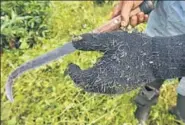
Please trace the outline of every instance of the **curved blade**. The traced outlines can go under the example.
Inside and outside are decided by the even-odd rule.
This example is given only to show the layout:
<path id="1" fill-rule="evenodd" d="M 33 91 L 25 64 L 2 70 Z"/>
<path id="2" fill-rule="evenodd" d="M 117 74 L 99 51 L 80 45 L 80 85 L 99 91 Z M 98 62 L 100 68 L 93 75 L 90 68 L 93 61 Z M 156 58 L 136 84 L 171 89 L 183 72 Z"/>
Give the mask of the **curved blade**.
<path id="1" fill-rule="evenodd" d="M 62 57 L 70 53 L 75 51 L 76 49 L 73 47 L 72 42 L 70 42 L 61 47 L 55 49 L 50 52 L 49 52 L 34 59 L 23 64 L 16 69 L 10 74 L 6 83 L 6 87 L 5 89 L 7 98 L 12 102 L 13 102 L 12 87 L 14 79 L 21 75 L 22 74 L 26 71 L 31 70 L 29 69 L 33 69 L 40 66 L 44 64 L 46 64 L 54 60 L 56 60 L 60 57 Z"/>

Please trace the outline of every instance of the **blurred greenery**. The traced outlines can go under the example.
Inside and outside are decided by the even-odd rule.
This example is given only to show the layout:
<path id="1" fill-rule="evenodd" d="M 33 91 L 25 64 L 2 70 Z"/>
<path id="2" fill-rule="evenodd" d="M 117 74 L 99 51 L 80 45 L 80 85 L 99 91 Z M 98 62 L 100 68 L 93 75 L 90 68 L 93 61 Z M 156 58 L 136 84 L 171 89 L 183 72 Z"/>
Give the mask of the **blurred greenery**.
<path id="1" fill-rule="evenodd" d="M 73 36 L 88 32 L 104 23 L 110 16 L 110 12 L 112 8 L 112 4 L 104 4 L 100 7 L 95 5 L 92 1 L 85 1 L 81 2 L 77 1 L 70 1 L 66 2 L 62 1 L 52 1 L 49 5 L 50 8 L 48 13 L 50 14 L 49 18 L 43 18 L 47 23 L 48 30 L 50 31 L 48 36 L 42 38 L 42 41 L 31 48 L 27 49 L 5 49 L 2 56 L 1 71 L 1 124 L 4 125 L 137 125 L 138 123 L 133 114 L 136 108 L 133 102 L 133 99 L 138 92 L 138 90 L 133 91 L 125 94 L 112 96 L 85 92 L 81 89 L 76 87 L 68 76 L 64 76 L 64 71 L 69 63 L 72 62 L 77 64 L 84 69 L 92 66 L 101 55 L 97 52 L 87 52 L 77 51 L 63 58 L 34 70 L 25 73 L 16 80 L 13 89 L 13 94 L 15 99 L 14 103 L 10 103 L 5 96 L 5 92 L 4 88 L 8 75 L 18 66 L 23 63 L 55 48 L 64 44 L 68 41 L 70 41 Z M 166 82 L 161 89 L 161 93 L 158 104 L 152 108 L 149 120 L 147 122 L 148 125 L 177 125 L 175 118 L 168 113 L 168 109 L 175 104 L 176 96 L 175 88 L 177 84 L 177 80 L 171 80 Z M 143 31 L 146 25 L 142 24 L 137 27 L 138 31 Z M 35 8 L 30 9 L 30 13 L 35 12 Z M 12 10 L 13 6 L 9 6 L 7 9 Z M 18 29 L 20 32 L 26 29 Z M 19 15 L 23 14 L 25 12 L 20 12 Z M 11 15 L 12 11 L 7 11 Z M 10 22 L 9 19 L 6 23 Z M 42 7 L 40 10 L 44 10 Z M 38 27 L 43 24 L 38 25 Z"/>
<path id="2" fill-rule="evenodd" d="M 47 17 L 51 16 L 50 15 L 49 6 L 49 2 L 39 1 L 41 2 L 35 1 L 29 1 L 31 2 L 25 1 L 4 1 L 2 2 L 1 11 L 1 34 L 5 39 L 2 40 L 1 46 L 4 48 L 15 48 L 26 49 L 31 47 L 43 37 L 46 37 L 48 32 L 47 22 Z"/>

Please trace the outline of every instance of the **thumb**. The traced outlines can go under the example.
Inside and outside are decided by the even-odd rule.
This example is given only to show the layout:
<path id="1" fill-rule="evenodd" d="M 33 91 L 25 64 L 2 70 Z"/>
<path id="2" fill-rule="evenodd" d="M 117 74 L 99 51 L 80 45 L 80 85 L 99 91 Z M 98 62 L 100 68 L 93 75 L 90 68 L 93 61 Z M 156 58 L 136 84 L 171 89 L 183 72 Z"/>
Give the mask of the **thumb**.
<path id="1" fill-rule="evenodd" d="M 123 1 L 118 1 L 120 2 L 116 4 L 113 10 L 111 18 L 112 19 L 120 14 L 122 6 Z"/>
<path id="2" fill-rule="evenodd" d="M 137 1 L 123 1 L 122 6 L 121 14 L 122 20 L 121 25 L 124 27 L 128 25 L 130 17 L 132 16 L 130 15 L 136 14 L 141 11 L 139 10 L 141 9 L 135 9 L 138 8 L 141 3 L 143 3 L 143 0 L 139 0 Z M 134 12 L 131 12 L 132 11 Z"/>
<path id="3" fill-rule="evenodd" d="M 129 21 L 130 13 L 132 9 L 133 5 L 133 1 L 124 1 L 122 5 L 121 15 L 122 21 L 121 22 L 121 26 L 126 27 L 128 25 Z"/>

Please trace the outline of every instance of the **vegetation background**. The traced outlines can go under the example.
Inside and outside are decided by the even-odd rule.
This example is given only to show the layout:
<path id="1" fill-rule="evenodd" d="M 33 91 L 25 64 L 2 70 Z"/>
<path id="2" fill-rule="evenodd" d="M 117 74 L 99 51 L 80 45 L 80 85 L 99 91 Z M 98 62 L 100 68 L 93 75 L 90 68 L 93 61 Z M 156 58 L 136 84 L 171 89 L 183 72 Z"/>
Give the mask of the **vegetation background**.
<path id="1" fill-rule="evenodd" d="M 134 98 L 138 92 L 138 89 L 125 94 L 111 96 L 84 92 L 84 91 L 79 88 L 75 87 L 71 79 L 64 76 L 64 71 L 69 63 L 72 62 L 77 64 L 84 69 L 92 66 L 101 55 L 97 52 L 88 52 L 78 51 L 71 54 L 62 59 L 58 60 L 34 70 L 27 72 L 16 80 L 13 90 L 15 100 L 13 104 L 6 99 L 4 86 L 8 76 L 13 70 L 21 64 L 53 49 L 64 44 L 72 38 L 73 36 L 88 32 L 104 23 L 109 19 L 111 10 L 113 6 L 111 2 L 105 2 L 104 4 L 98 5 L 92 1 L 86 1 L 82 2 L 76 1 L 60 1 L 44 2 L 32 1 L 28 2 L 22 1 L 17 2 L 13 1 L 7 2 L 3 1 L 1 8 L 1 81 L 1 124 L 4 125 L 137 125 L 138 123 L 133 114 L 136 108 L 133 102 L 132 104 Z M 152 108 L 149 119 L 147 122 L 148 125 L 177 125 L 175 118 L 168 113 L 168 109 L 174 105 L 176 101 L 176 90 L 177 80 L 170 80 L 165 82 L 165 83 L 161 89 L 161 93 L 158 104 Z M 139 31 L 143 31 L 147 24 L 142 24 L 136 27 Z"/>

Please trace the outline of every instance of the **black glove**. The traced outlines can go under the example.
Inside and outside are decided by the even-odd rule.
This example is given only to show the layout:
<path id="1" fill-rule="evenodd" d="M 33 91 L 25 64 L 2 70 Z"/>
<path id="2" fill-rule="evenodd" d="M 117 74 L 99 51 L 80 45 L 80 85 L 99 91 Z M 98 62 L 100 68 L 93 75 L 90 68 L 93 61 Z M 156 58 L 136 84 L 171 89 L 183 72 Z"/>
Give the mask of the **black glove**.
<path id="1" fill-rule="evenodd" d="M 70 76 L 77 86 L 79 86 L 89 92 L 94 92 L 110 94 L 114 94 L 126 92 L 141 86 L 146 83 L 150 83 L 158 79 L 164 79 L 185 76 L 185 35 L 181 35 L 173 37 L 150 37 L 140 33 L 129 33 L 118 31 L 114 32 L 97 34 L 86 34 L 82 35 L 80 40 L 76 40 L 72 41 L 75 48 L 80 50 L 89 51 L 99 51 L 104 52 L 103 57 L 91 68 L 85 70 L 81 70 L 80 67 L 74 64 L 69 64 L 68 70 L 67 70 Z"/>

